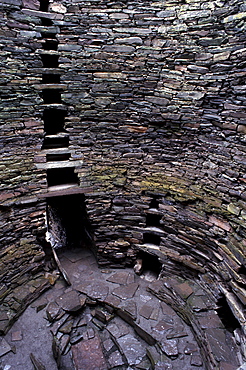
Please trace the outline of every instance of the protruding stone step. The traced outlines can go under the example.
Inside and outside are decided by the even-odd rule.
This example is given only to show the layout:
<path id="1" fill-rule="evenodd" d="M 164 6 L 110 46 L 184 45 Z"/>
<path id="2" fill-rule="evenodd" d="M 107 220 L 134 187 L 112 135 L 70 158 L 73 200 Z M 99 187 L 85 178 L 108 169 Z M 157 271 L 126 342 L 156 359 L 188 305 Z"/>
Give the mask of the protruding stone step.
<path id="1" fill-rule="evenodd" d="M 27 9 L 22 9 L 22 12 L 28 15 L 42 18 L 56 20 L 62 20 L 64 16 L 62 15 L 64 14 L 47 12 L 37 10 Z"/>
<path id="2" fill-rule="evenodd" d="M 64 90 L 68 87 L 67 86 L 66 84 L 54 83 L 49 83 L 45 84 L 36 84 L 32 86 L 37 90 L 45 90 L 49 89 L 54 90 Z"/>
<path id="3" fill-rule="evenodd" d="M 68 147 L 69 143 L 69 136 L 66 134 L 61 133 L 57 135 L 46 135 L 46 136 L 43 143 L 42 149 L 48 149 L 61 148 Z"/>
<path id="4" fill-rule="evenodd" d="M 50 161 L 47 163 L 37 163 L 36 166 L 37 168 L 44 169 L 49 170 L 47 169 L 64 168 L 75 168 L 75 166 L 80 166 L 84 163 L 83 162 L 78 160 L 76 161 L 69 161 L 63 160 L 65 161 Z"/>

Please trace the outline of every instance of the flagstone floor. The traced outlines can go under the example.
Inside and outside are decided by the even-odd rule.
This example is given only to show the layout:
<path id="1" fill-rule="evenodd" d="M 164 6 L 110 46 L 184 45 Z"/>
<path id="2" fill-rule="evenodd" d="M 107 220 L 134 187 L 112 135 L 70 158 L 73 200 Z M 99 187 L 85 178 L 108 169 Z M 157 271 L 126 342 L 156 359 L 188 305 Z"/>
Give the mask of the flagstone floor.
<path id="1" fill-rule="evenodd" d="M 150 283 L 156 279 L 150 271 L 140 276 L 136 275 L 132 269 L 99 269 L 93 255 L 88 250 L 64 251 L 60 256 L 60 260 L 68 275 L 72 286 L 67 286 L 60 277 L 56 284 L 29 307 L 2 340 L 0 348 L 5 348 L 5 354 L 0 357 L 0 370 L 57 370 L 59 365 L 62 370 L 148 369 L 163 370 L 167 369 L 178 370 L 202 370 L 206 368 L 201 356 L 199 348 L 190 327 L 176 314 L 174 310 L 147 290 Z M 34 356 L 35 366 L 31 360 L 30 353 Z"/>

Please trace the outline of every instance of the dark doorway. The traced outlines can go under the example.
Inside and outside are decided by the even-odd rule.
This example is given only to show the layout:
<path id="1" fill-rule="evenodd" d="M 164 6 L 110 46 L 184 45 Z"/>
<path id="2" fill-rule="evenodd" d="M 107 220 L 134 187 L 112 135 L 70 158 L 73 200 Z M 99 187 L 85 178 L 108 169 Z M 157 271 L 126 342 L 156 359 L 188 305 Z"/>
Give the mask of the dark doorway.
<path id="1" fill-rule="evenodd" d="M 50 241 L 55 248 L 74 248 L 87 247 L 91 248 L 94 246 L 90 223 L 86 211 L 85 197 L 82 193 L 78 195 L 72 195 L 53 197 L 47 200 L 47 221 L 48 231 L 50 235 Z"/>
<path id="2" fill-rule="evenodd" d="M 60 168 L 48 169 L 47 172 L 47 180 L 48 186 L 53 186 L 69 184 L 78 184 L 79 180 L 77 175 L 78 174 L 74 172 L 74 167 L 70 167 L 66 168 Z"/>
<path id="3" fill-rule="evenodd" d="M 160 245 L 161 240 L 160 236 L 152 233 L 145 233 L 144 232 L 143 237 L 144 244 L 149 244 Z"/>
<path id="4" fill-rule="evenodd" d="M 233 332 L 236 328 L 240 328 L 240 325 L 238 321 L 232 312 L 230 307 L 228 303 L 227 302 L 226 297 L 223 295 L 222 297 L 218 299 L 217 304 L 218 305 L 217 312 L 223 324 L 228 331 Z"/>
<path id="5" fill-rule="evenodd" d="M 162 265 L 157 256 L 140 250 L 137 256 L 137 262 L 138 260 L 140 264 L 141 262 L 141 274 L 145 274 L 147 272 L 151 272 L 154 277 L 155 275 L 155 278 L 158 278 L 159 274 L 160 274 L 162 269 Z"/>

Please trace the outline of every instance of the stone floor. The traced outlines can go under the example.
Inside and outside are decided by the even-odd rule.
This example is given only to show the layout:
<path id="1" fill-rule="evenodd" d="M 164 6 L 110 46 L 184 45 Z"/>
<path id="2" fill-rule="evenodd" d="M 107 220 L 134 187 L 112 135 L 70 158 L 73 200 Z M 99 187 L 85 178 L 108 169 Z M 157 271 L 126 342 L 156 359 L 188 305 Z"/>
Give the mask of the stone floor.
<path id="1" fill-rule="evenodd" d="M 155 279 L 152 272 L 145 272 L 141 277 L 135 274 L 132 269 L 116 269 L 100 270 L 97 266 L 96 262 L 90 251 L 82 250 L 78 251 L 68 251 L 60 256 L 61 263 L 66 270 L 72 284 L 69 287 L 59 278 L 53 288 L 44 294 L 29 307 L 14 325 L 4 338 L 0 338 L 0 370 L 55 370 L 59 368 L 65 370 L 148 369 L 197 370 L 206 369 L 206 365 L 203 360 L 198 346 L 190 327 L 186 325 L 170 306 L 160 300 L 147 289 Z M 233 370 L 238 367 L 235 361 L 235 366 L 231 365 L 225 369 Z"/>

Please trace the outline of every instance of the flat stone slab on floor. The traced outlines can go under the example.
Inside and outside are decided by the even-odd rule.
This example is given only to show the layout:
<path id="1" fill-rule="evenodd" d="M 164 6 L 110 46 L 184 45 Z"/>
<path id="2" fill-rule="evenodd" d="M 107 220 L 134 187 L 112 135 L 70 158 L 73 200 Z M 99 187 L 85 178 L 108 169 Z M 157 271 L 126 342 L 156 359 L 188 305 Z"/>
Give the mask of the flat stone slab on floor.
<path id="1" fill-rule="evenodd" d="M 121 286 L 113 290 L 112 293 L 113 294 L 117 296 L 122 299 L 128 299 L 132 298 L 135 294 L 139 286 L 140 285 L 136 283 L 132 283 L 127 285 L 121 287 Z"/>
<path id="2" fill-rule="evenodd" d="M 11 347 L 3 337 L 0 341 L 0 357 L 11 351 L 12 349 Z"/>
<path id="3" fill-rule="evenodd" d="M 127 359 L 129 365 L 135 365 L 141 362 L 143 358 L 146 354 L 146 352 L 145 348 L 140 341 L 139 341 L 134 337 L 130 334 L 121 337 L 117 339 L 119 345 Z"/>
<path id="4" fill-rule="evenodd" d="M 109 290 L 109 289 L 102 280 L 95 280 L 91 281 L 85 281 L 82 283 L 78 283 L 74 284 L 75 289 L 87 295 L 91 298 L 97 300 L 105 300 L 108 294 Z"/>
<path id="5" fill-rule="evenodd" d="M 135 277 L 134 274 L 126 271 L 120 271 L 115 273 L 108 278 L 106 280 L 109 282 L 125 285 L 131 283 L 132 283 L 135 281 Z"/>
<path id="6" fill-rule="evenodd" d="M 99 337 L 97 335 L 91 339 L 84 340 L 72 346 L 72 352 L 74 365 L 76 370 L 107 370 L 108 368 L 102 351 L 101 344 Z"/>

